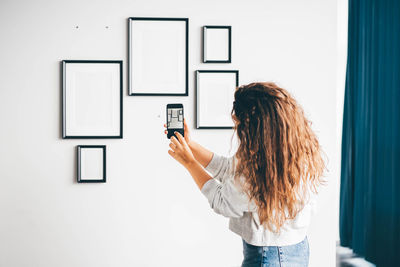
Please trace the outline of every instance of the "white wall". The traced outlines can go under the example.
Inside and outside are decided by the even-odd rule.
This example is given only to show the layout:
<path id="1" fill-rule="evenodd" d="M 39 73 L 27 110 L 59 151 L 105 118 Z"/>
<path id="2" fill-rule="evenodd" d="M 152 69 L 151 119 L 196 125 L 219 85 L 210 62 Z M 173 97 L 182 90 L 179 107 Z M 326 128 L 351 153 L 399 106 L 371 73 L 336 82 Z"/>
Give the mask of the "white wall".
<path id="1" fill-rule="evenodd" d="M 339 233 L 339 213 L 340 191 L 340 179 L 341 157 L 342 131 L 343 121 L 344 103 L 345 87 L 346 75 L 347 55 L 347 51 L 348 23 L 348 0 L 337 0 L 337 9 L 338 7 L 337 16 L 337 82 L 336 97 L 337 135 L 337 152 L 336 157 L 338 162 L 336 166 L 339 172 L 338 171 L 339 176 L 337 184 L 336 195 L 336 199 L 337 207 L 335 208 L 337 215 L 336 214 L 337 222 L 337 228 L 336 239 L 339 243 L 340 238 Z"/>
<path id="2" fill-rule="evenodd" d="M 168 143 L 163 133 L 164 111 L 166 103 L 179 101 L 185 104 L 186 119 L 194 126 L 194 90 L 193 71 L 199 69 L 240 69 L 240 84 L 263 80 L 272 80 L 291 91 L 303 106 L 312 121 L 329 160 L 327 179 L 330 183 L 321 191 L 320 208 L 310 228 L 311 266 L 334 266 L 337 219 L 335 193 L 338 178 L 336 90 L 337 52 L 337 9 L 335 0 L 228 1 L 138 0 L 93 1 L 1 0 L 0 5 L 0 201 L 0 266 L 38 266 L 42 267 L 67 266 L 239 266 L 242 259 L 241 239 L 227 229 L 227 219 L 213 213 L 186 171 L 167 155 Z M 127 18 L 131 16 L 189 17 L 190 29 L 189 97 L 129 97 L 124 83 L 124 140 L 62 140 L 60 126 L 60 59 L 123 59 L 126 79 L 127 53 Z M 200 64 L 200 28 L 208 24 L 233 25 L 233 63 L 229 65 Z M 106 184 L 76 184 L 75 179 L 76 168 L 75 147 L 79 144 L 107 144 L 108 180 Z M 192 137 L 214 151 L 224 154 L 229 153 L 231 130 L 193 130 Z"/>

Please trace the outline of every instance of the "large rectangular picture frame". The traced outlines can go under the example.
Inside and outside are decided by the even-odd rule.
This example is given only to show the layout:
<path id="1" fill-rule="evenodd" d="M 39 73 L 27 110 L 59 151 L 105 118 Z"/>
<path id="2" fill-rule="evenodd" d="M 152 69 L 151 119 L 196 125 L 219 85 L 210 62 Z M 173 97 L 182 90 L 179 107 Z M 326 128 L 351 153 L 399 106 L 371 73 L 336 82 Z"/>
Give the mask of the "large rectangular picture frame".
<path id="1" fill-rule="evenodd" d="M 199 74 L 202 73 L 234 73 L 236 79 L 235 83 L 237 88 L 239 85 L 239 70 L 197 70 L 195 71 L 196 77 L 196 125 L 196 129 L 232 129 L 235 127 L 227 126 L 203 126 L 199 125 L 199 117 L 200 113 L 199 108 Z"/>
<path id="2" fill-rule="evenodd" d="M 155 17 L 129 17 L 128 20 L 128 95 L 131 96 L 188 96 L 189 86 L 188 76 L 189 64 L 189 18 L 177 18 Z M 132 25 L 131 25 L 133 21 L 180 21 L 185 23 L 185 71 L 184 75 L 185 81 L 185 87 L 183 93 L 162 93 L 162 89 L 160 92 L 154 93 L 135 92 L 132 83 L 134 79 L 132 72 L 133 70 L 132 63 L 133 65 L 132 54 L 133 54 L 132 49 Z"/>
<path id="3" fill-rule="evenodd" d="M 212 25 L 205 25 L 204 27 L 203 25 L 202 38 L 203 39 L 202 46 L 203 50 L 202 51 L 202 55 L 203 63 L 231 63 L 232 61 L 232 26 Z M 207 39 L 207 30 L 210 29 L 224 29 L 228 30 L 228 59 L 224 60 L 211 60 L 207 59 L 207 44 L 206 46 Z"/>
<path id="4" fill-rule="evenodd" d="M 78 145 L 77 148 L 77 182 L 80 183 L 106 183 L 106 145 Z M 93 179 L 89 179 L 83 180 L 81 176 L 81 168 L 82 170 L 81 157 L 82 149 L 86 149 L 88 148 L 101 148 L 103 151 L 103 175 L 102 179 L 96 179 L 98 180 Z"/>
<path id="5" fill-rule="evenodd" d="M 61 60 L 62 68 L 62 128 L 62 138 L 65 139 L 112 139 L 114 138 L 119 139 L 123 138 L 123 76 L 123 60 Z M 66 69 L 66 64 L 75 64 L 73 63 L 84 64 L 118 64 L 119 66 L 119 118 L 119 133 L 116 135 L 71 135 L 67 134 L 66 117 L 67 110 L 66 109 L 67 105 L 66 93 L 67 88 L 66 83 L 67 76 Z"/>

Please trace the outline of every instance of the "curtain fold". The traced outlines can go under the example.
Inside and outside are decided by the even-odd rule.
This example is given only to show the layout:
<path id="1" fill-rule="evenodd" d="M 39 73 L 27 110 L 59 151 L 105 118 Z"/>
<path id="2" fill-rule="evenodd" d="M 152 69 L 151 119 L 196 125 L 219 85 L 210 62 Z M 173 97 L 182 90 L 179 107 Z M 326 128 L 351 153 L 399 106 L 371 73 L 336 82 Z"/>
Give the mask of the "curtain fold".
<path id="1" fill-rule="evenodd" d="M 348 33 L 348 51 L 342 139 L 342 161 L 340 195 L 340 237 L 341 245 L 352 248 L 354 252 L 364 257 L 378 266 L 400 266 L 400 0 L 349 0 Z"/>

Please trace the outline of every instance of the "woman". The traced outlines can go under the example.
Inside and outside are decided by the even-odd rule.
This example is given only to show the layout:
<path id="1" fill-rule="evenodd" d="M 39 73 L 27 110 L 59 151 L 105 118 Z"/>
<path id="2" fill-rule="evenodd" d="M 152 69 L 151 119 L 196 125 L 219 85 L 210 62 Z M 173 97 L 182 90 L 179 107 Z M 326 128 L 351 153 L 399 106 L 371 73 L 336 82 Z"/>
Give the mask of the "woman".
<path id="1" fill-rule="evenodd" d="M 230 218 L 229 229 L 242 237 L 244 258 L 242 267 L 259 266 L 308 266 L 309 248 L 306 234 L 315 201 L 318 186 L 323 182 L 321 177 L 324 169 L 319 143 L 301 108 L 287 91 L 272 83 L 253 83 L 240 87 L 235 91 L 232 115 L 239 144 L 236 154 L 232 157 L 224 157 L 206 149 L 192 140 L 186 122 L 184 123 L 185 137 L 176 132 L 176 137 L 171 138 L 169 154 L 187 169 L 202 192 L 207 198 L 212 209 L 217 213 Z"/>

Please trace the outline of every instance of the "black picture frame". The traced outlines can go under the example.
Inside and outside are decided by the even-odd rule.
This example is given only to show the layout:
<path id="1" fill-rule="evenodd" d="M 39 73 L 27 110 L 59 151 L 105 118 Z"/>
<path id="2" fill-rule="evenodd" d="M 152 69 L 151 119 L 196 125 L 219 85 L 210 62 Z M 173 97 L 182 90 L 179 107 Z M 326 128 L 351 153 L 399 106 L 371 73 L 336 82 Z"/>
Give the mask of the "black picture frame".
<path id="1" fill-rule="evenodd" d="M 189 68 L 189 18 L 182 18 L 160 17 L 129 17 L 128 20 L 128 95 L 131 96 L 189 96 L 189 82 L 188 78 Z M 131 61 L 132 53 L 131 49 L 132 45 L 132 28 L 131 23 L 136 20 L 137 21 L 180 21 L 185 23 L 185 75 L 184 73 L 185 79 L 185 91 L 182 93 L 151 93 L 135 92 L 132 85 L 133 77 L 131 77 L 132 67 L 132 59 Z"/>
<path id="2" fill-rule="evenodd" d="M 234 73 L 235 75 L 235 83 L 236 89 L 239 85 L 239 70 L 196 70 L 195 72 L 196 86 L 196 101 L 195 105 L 196 115 L 196 129 L 232 129 L 235 127 L 231 126 L 212 126 L 208 125 L 201 126 L 200 124 L 199 117 L 200 113 L 199 108 L 199 89 L 200 91 L 199 84 L 199 74 L 204 73 L 216 73 L 214 74 L 223 73 Z"/>
<path id="3" fill-rule="evenodd" d="M 62 138 L 65 139 L 123 139 L 123 61 L 121 60 L 61 60 L 62 84 Z M 66 86 L 67 75 L 66 70 L 67 64 L 119 64 L 119 133 L 115 135 L 71 135 L 67 133 L 67 129 L 66 122 L 67 118 L 66 117 L 67 109 L 66 111 L 67 103 L 66 104 L 67 99 L 66 95 L 67 85 Z"/>
<path id="4" fill-rule="evenodd" d="M 77 182 L 80 183 L 106 183 L 106 145 L 78 145 L 77 148 Z M 94 148 L 100 148 L 104 151 L 102 153 L 103 159 L 103 167 L 102 171 L 104 176 L 100 178 L 102 179 L 82 179 L 81 171 L 82 169 L 81 157 L 82 149 L 91 149 Z"/>
<path id="5" fill-rule="evenodd" d="M 232 26 L 212 25 L 204 25 L 202 29 L 202 55 L 203 63 L 231 63 L 232 61 Z M 226 60 L 209 60 L 206 58 L 207 52 L 207 44 L 206 46 L 207 38 L 207 30 L 209 29 L 227 29 L 228 31 L 228 59 Z"/>

